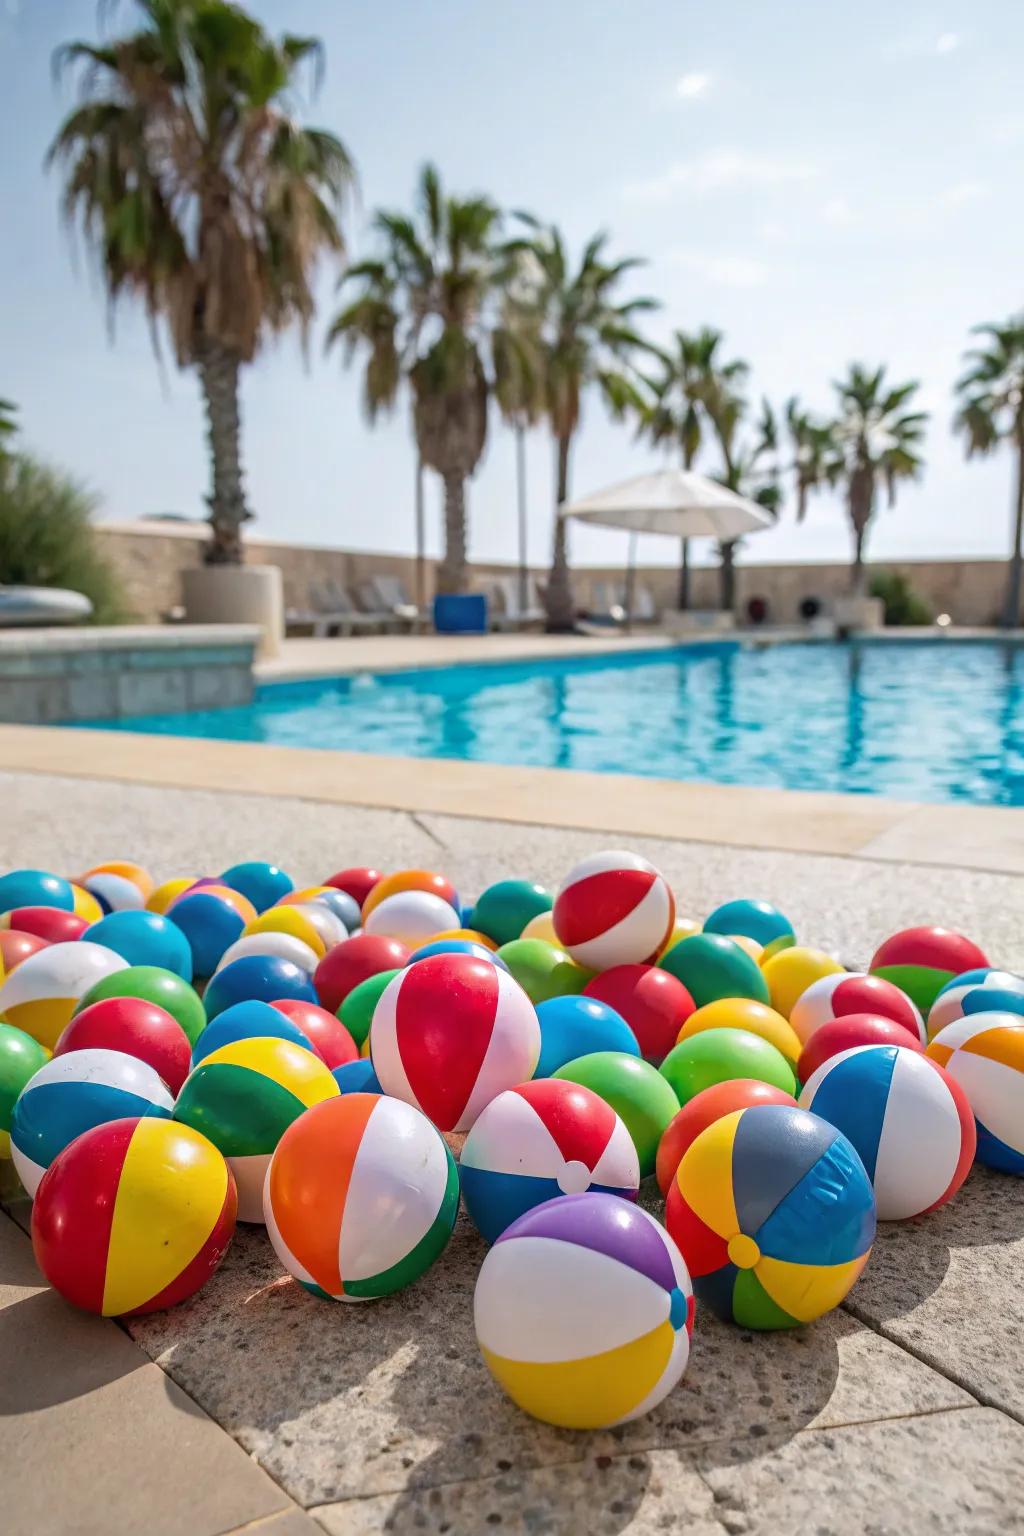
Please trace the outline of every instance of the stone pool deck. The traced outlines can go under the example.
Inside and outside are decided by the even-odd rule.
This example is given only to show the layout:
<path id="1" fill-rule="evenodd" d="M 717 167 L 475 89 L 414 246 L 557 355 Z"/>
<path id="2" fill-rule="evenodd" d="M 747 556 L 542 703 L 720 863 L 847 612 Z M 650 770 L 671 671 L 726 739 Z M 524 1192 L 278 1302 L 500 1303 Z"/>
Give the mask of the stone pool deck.
<path id="1" fill-rule="evenodd" d="M 870 1265 L 844 1307 L 815 1326 L 786 1335 L 759 1336 L 728 1328 L 699 1312 L 689 1372 L 654 1414 L 615 1431 L 573 1436 L 525 1419 L 492 1384 L 473 1343 L 471 1295 L 484 1247 L 463 1220 L 442 1260 L 413 1288 L 390 1300 L 353 1309 L 316 1302 L 282 1275 L 260 1230 L 241 1230 L 222 1270 L 191 1303 L 126 1327 L 76 1314 L 39 1283 L 17 1199 L 0 1219 L 0 1471 L 5 1536 L 213 1536 L 242 1530 L 271 1536 L 505 1532 L 647 1536 L 675 1530 L 701 1535 L 1024 1532 L 1024 1193 L 1019 1182 L 976 1169 L 953 1205 L 914 1225 L 882 1227 Z M 963 926 L 1005 967 L 1024 967 L 1024 841 L 1018 812 L 988 812 L 967 837 L 957 830 L 970 809 L 890 807 L 887 802 L 721 790 L 704 801 L 693 787 L 553 773 L 473 769 L 487 790 L 428 771 L 461 765 L 411 764 L 227 744 L 13 728 L 0 730 L 1 861 L 75 871 L 103 857 L 136 857 L 160 876 L 222 868 L 243 856 L 272 856 L 305 882 L 351 861 L 443 867 L 468 894 L 503 874 L 525 872 L 553 884 L 575 859 L 619 836 L 659 863 L 693 916 L 731 895 L 757 894 L 781 904 L 805 937 L 862 966 L 882 936 L 914 920 Z"/>

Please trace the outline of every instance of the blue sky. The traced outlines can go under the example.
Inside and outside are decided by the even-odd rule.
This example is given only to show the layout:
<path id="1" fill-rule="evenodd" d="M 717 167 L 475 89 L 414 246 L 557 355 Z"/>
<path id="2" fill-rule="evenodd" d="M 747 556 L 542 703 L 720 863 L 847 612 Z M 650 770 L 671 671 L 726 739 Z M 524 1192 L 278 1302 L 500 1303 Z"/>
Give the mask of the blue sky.
<path id="1" fill-rule="evenodd" d="M 362 223 L 373 206 L 407 204 L 419 163 L 433 157 L 453 190 L 477 190 L 559 221 L 574 246 L 603 226 L 619 251 L 649 258 L 635 285 L 665 304 L 647 328 L 659 340 L 675 326 L 717 325 L 753 367 L 753 388 L 779 403 L 794 391 L 815 408 L 829 404 L 829 383 L 851 359 L 888 362 L 893 379 L 919 377 L 931 420 L 926 477 L 876 520 L 872 555 L 1003 554 L 1010 534 L 1011 461 L 967 464 L 950 432 L 951 388 L 970 324 L 1024 307 L 1024 121 L 1019 62 L 1024 55 L 1024 8 L 1010 0 L 937 5 L 871 0 L 736 0 L 713 7 L 687 0 L 372 0 L 259 0 L 251 6 L 271 27 L 318 33 L 327 45 L 327 77 L 307 116 L 340 132 L 359 165 L 363 210 L 351 220 L 351 248 L 363 250 Z M 0 0 L 0 187 L 7 216 L 0 248 L 0 393 L 19 402 L 26 441 L 91 484 L 110 518 L 170 509 L 197 514 L 208 479 L 195 378 L 155 365 L 145 324 L 124 310 L 111 346 L 101 293 L 58 221 L 56 182 L 41 171 L 45 147 L 70 96 L 51 82 L 49 56 L 60 40 L 96 33 L 95 0 Z M 293 338 L 269 348 L 243 382 L 249 496 L 263 532 L 304 541 L 398 550 L 411 548 L 413 462 L 406 409 L 371 433 L 359 415 L 358 379 L 321 354 L 322 329 L 336 302 L 328 274 L 308 368 Z M 470 491 L 471 553 L 487 559 L 514 556 L 513 444 L 497 425 Z M 590 400 L 575 457 L 572 486 L 580 494 L 647 467 L 652 458 Z M 841 506 L 822 497 L 796 528 L 791 500 L 779 528 L 750 543 L 748 559 L 847 558 L 848 538 Z M 551 526 L 552 452 L 541 430 L 530 439 L 530 554 L 546 558 Z M 621 538 L 590 529 L 573 534 L 578 560 L 619 559 Z M 642 558 L 675 559 L 666 542 L 648 539 Z M 440 494 L 432 484 L 428 511 L 436 549 Z"/>

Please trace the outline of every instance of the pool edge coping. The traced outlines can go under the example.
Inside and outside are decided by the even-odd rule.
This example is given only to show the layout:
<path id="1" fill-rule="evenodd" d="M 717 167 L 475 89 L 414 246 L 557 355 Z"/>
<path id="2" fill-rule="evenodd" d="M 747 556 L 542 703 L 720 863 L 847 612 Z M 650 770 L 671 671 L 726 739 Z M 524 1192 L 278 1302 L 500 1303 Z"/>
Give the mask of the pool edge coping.
<path id="1" fill-rule="evenodd" d="M 433 758 L 397 757 L 312 748 L 52 726 L 0 725 L 0 769 L 225 793 L 240 792 L 422 815 L 431 814 L 591 832 L 605 837 L 635 836 L 773 851 L 821 854 L 1024 876 L 1024 814 L 1015 808 L 897 801 L 885 797 L 637 777 L 630 775 Z"/>

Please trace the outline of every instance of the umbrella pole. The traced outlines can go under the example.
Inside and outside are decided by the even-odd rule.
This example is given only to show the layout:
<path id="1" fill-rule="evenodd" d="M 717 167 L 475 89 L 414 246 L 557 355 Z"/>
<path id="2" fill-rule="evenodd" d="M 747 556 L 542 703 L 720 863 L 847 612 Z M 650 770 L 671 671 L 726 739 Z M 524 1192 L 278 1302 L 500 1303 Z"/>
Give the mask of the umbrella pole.
<path id="1" fill-rule="evenodd" d="M 629 538 L 625 596 L 626 601 L 625 630 L 626 634 L 632 634 L 632 623 L 634 608 L 637 544 L 638 536 L 636 532 L 630 532 Z"/>

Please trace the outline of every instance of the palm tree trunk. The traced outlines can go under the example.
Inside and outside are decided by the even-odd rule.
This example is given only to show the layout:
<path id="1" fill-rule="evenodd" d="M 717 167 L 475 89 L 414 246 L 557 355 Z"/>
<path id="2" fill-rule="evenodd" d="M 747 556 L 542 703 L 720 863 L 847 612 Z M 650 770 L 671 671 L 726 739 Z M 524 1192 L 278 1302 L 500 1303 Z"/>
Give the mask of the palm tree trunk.
<path id="1" fill-rule="evenodd" d="M 422 614 L 426 601 L 425 523 L 425 466 L 421 456 L 417 454 L 415 489 L 415 601 L 418 612 Z"/>
<path id="2" fill-rule="evenodd" d="M 690 606 L 690 593 L 691 589 L 689 551 L 689 539 L 684 537 L 681 541 L 681 549 L 679 573 L 678 604 L 681 611 L 687 611 Z"/>
<path id="3" fill-rule="evenodd" d="M 443 594 L 457 594 L 466 590 L 466 536 L 465 479 L 460 472 L 450 472 L 443 477 L 445 542 L 444 556 L 437 570 L 437 591 Z"/>
<path id="4" fill-rule="evenodd" d="M 722 612 L 732 612 L 735 602 L 735 541 L 727 541 L 720 544 L 720 608 Z"/>
<path id="5" fill-rule="evenodd" d="M 527 550 L 526 456 L 526 434 L 522 423 L 517 423 L 515 428 L 518 543 L 518 591 L 520 610 L 525 611 L 529 606 L 529 576 Z"/>
<path id="6" fill-rule="evenodd" d="M 865 581 L 865 564 L 864 555 L 867 532 L 867 525 L 854 523 L 854 558 L 851 573 L 851 596 L 863 596 Z"/>
<path id="7" fill-rule="evenodd" d="M 552 561 L 545 593 L 545 605 L 547 612 L 547 629 L 549 633 L 570 633 L 574 627 L 575 613 L 568 562 L 566 519 L 558 515 L 560 507 L 568 500 L 569 466 L 571 437 L 567 436 L 557 440 L 557 491 Z"/>
<path id="8" fill-rule="evenodd" d="M 205 555 L 206 564 L 241 564 L 243 560 L 241 533 L 243 523 L 252 516 L 246 505 L 240 455 L 239 360 L 236 354 L 219 342 L 202 338 L 197 349 L 197 360 L 207 419 L 207 433 L 211 461 L 212 489 L 207 499 L 212 533 Z"/>
<path id="9" fill-rule="evenodd" d="M 1007 628 L 1017 628 L 1021 620 L 1022 565 L 1024 561 L 1024 429 L 1017 433 L 1018 445 L 1018 459 L 1014 532 L 1014 540 L 1009 565 L 1006 595 L 1003 616 L 1003 625 Z"/>

